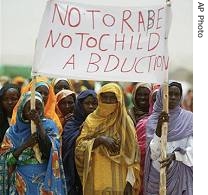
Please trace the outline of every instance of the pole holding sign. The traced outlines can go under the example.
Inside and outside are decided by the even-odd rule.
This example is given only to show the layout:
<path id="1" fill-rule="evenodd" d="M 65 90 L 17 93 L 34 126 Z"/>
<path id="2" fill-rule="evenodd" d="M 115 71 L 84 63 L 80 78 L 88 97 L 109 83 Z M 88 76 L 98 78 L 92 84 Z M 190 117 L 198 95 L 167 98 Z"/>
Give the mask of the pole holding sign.
<path id="1" fill-rule="evenodd" d="M 168 124 L 166 121 L 162 126 L 161 144 L 161 158 L 162 160 L 166 158 L 167 156 L 167 140 L 168 128 Z M 169 90 L 168 85 L 168 75 L 167 73 L 163 87 L 163 112 L 164 110 L 167 114 L 169 112 L 168 105 L 169 105 L 169 101 L 168 90 Z M 164 167 L 160 169 L 160 184 L 159 191 L 160 195 L 166 195 L 167 190 L 166 187 L 167 180 L 166 175 L 166 167 Z M 166 5 L 167 3 L 168 9 L 169 11 L 167 12 L 166 20 L 168 25 L 170 25 L 171 18 L 170 17 L 170 13 L 168 13 L 170 11 L 171 4 L 170 0 L 166 0 Z M 168 33 L 167 31 L 166 36 L 168 39 Z"/>
<path id="2" fill-rule="evenodd" d="M 167 139 L 168 127 L 168 123 L 166 122 L 164 123 L 163 123 L 162 127 L 161 144 L 161 158 L 162 160 L 166 158 L 167 156 Z M 164 167 L 160 169 L 160 195 L 166 195 L 166 167 Z M 163 88 L 163 111 L 167 112 L 168 114 L 168 83 L 164 83 Z"/>
<path id="3" fill-rule="evenodd" d="M 36 76 L 33 76 L 32 79 L 31 95 L 31 109 L 35 109 L 35 88 L 36 80 Z M 33 147 L 34 153 L 35 151 L 35 156 L 38 161 L 39 162 L 41 163 L 42 162 L 41 157 L 42 154 L 41 154 L 38 144 L 37 144 Z M 36 131 L 36 127 L 35 123 L 31 120 L 31 134 L 35 133 Z"/>

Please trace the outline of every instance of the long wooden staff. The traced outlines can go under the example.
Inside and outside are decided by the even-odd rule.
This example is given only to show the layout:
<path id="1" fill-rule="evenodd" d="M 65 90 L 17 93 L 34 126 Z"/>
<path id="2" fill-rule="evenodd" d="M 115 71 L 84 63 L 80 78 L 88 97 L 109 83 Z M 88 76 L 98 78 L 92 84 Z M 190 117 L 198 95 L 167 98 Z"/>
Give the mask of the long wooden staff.
<path id="1" fill-rule="evenodd" d="M 166 158 L 167 156 L 167 140 L 168 124 L 166 121 L 164 124 L 163 122 L 162 128 L 161 145 L 161 158 L 162 160 Z M 160 168 L 160 195 L 166 195 L 166 167 L 162 167 L 164 168 Z M 163 111 L 167 112 L 168 114 L 168 83 L 164 83 L 163 90 Z"/>
<path id="2" fill-rule="evenodd" d="M 35 109 L 35 88 L 36 80 L 36 76 L 33 76 L 32 79 L 31 95 L 31 109 Z M 37 143 L 33 148 L 34 152 L 35 152 L 35 156 L 38 161 L 39 162 L 41 163 L 42 162 L 41 158 L 41 154 L 42 155 L 40 151 L 39 146 Z M 34 134 L 32 133 L 36 132 L 36 126 L 34 122 L 32 120 L 31 122 L 31 133 Z"/>
<path id="3" fill-rule="evenodd" d="M 166 158 L 167 156 L 167 140 L 168 126 L 168 122 L 164 122 L 162 126 L 161 144 L 161 158 L 162 160 Z M 168 113 L 169 98 L 168 95 L 168 72 L 165 79 L 165 82 L 163 86 L 163 111 L 167 112 Z M 167 181 L 166 174 L 166 167 L 162 167 L 164 168 L 160 168 L 160 189 L 159 191 L 160 195 L 166 195 L 166 179 Z M 166 3 L 170 8 L 171 4 L 170 0 L 166 0 Z M 170 21 L 169 16 L 169 12 L 167 15 L 166 21 L 169 23 Z M 166 35 L 168 38 L 168 31 Z"/>

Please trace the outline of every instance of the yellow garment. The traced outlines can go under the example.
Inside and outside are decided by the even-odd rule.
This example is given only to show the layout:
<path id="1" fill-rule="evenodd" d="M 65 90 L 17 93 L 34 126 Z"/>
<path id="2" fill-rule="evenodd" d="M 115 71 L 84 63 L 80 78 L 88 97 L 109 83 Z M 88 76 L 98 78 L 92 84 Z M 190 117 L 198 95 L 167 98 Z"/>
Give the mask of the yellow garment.
<path id="1" fill-rule="evenodd" d="M 25 78 L 21 76 L 17 76 L 13 78 L 12 82 L 13 84 L 24 83 L 25 82 Z"/>
<path id="2" fill-rule="evenodd" d="M 59 134 L 61 135 L 63 130 L 61 123 L 58 116 L 57 115 L 55 111 L 56 97 L 53 90 L 52 86 L 48 83 L 48 79 L 45 77 L 37 77 L 36 80 L 37 84 L 39 82 L 44 82 L 48 85 L 49 89 L 49 94 L 48 99 L 46 105 L 44 105 L 44 115 L 45 117 L 53 120 L 56 124 L 59 130 Z M 18 107 L 20 103 L 20 98 L 15 107 L 13 110 L 12 118 L 11 123 L 14 124 L 16 123 L 16 116 Z M 24 86 L 21 91 L 22 94 L 26 92 L 31 90 L 32 84 L 32 80 L 28 85 Z"/>
<path id="3" fill-rule="evenodd" d="M 76 166 L 82 182 L 84 195 L 94 194 L 92 195 L 110 194 L 114 193 L 119 194 L 123 194 L 126 183 L 127 170 L 132 166 L 136 180 L 134 186 L 134 192 L 137 195 L 140 188 L 140 181 L 139 174 L 140 170 L 139 163 L 139 150 L 137 145 L 134 125 L 131 119 L 128 115 L 125 107 L 123 93 L 120 87 L 114 83 L 110 83 L 102 87 L 98 95 L 98 107 L 93 113 L 88 116 L 83 126 L 81 133 L 76 142 L 75 156 Z M 112 154 L 102 145 L 98 146 L 96 149 L 92 150 L 95 138 L 101 135 L 103 135 L 111 137 L 118 141 L 121 140 L 120 154 Z M 108 115 L 102 115 L 102 108 L 103 104 L 100 99 L 100 94 L 105 92 L 114 92 L 118 101 L 115 111 Z"/>

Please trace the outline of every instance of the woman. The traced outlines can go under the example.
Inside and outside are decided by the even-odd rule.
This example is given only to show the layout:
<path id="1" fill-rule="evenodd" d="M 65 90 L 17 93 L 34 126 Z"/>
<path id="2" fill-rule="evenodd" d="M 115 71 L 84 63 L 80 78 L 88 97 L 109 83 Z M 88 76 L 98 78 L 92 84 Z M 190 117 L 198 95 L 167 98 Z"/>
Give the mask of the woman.
<path id="1" fill-rule="evenodd" d="M 12 117 L 12 114 L 13 110 L 19 99 L 21 94 L 20 92 L 20 88 L 17 85 L 13 84 L 5 84 L 0 90 L 0 146 L 3 139 L 4 135 L 6 131 L 9 127 L 10 125 L 10 121 Z"/>
<path id="2" fill-rule="evenodd" d="M 36 92 L 35 97 L 36 109 L 31 111 L 30 106 L 31 92 L 28 92 L 22 96 L 18 109 L 17 115 L 16 124 L 10 127 L 6 133 L 0 149 L 1 165 L 4 171 L 1 174 L 1 186 L 3 183 L 1 194 L 21 194 L 30 195 L 34 194 L 38 195 L 45 194 L 65 194 L 66 190 L 62 162 L 60 156 L 60 145 L 58 137 L 58 130 L 54 122 L 51 120 L 44 118 L 44 111 L 42 96 Z M 36 158 L 33 149 L 32 149 L 35 144 L 39 144 L 38 145 L 42 154 L 41 163 Z M 37 132 L 31 135 L 31 120 L 33 120 L 36 125 Z"/>
<path id="3" fill-rule="evenodd" d="M 63 78 L 56 78 L 58 79 L 53 79 L 51 83 L 52 86 L 55 94 L 56 94 L 62 90 L 64 89 L 68 90 L 72 90 L 73 92 L 73 87 L 70 81 L 70 80 Z"/>
<path id="4" fill-rule="evenodd" d="M 139 146 L 141 153 L 141 159 L 140 164 L 142 168 L 144 167 L 144 163 L 146 151 L 146 124 L 148 120 L 148 119 L 151 114 L 153 110 L 153 106 L 155 101 L 156 101 L 156 95 L 159 90 L 159 85 L 155 86 L 153 86 L 153 88 L 151 92 L 150 91 L 149 100 L 149 110 L 148 114 L 145 114 L 139 121 L 136 126 L 137 139 L 138 141 Z"/>
<path id="5" fill-rule="evenodd" d="M 135 130 L 134 125 L 126 110 L 124 100 L 123 93 L 120 87 L 114 83 L 109 83 L 102 87 L 98 95 L 98 106 L 96 110 L 87 117 L 83 126 L 81 133 L 76 142 L 75 157 L 76 165 L 79 176 L 80 176 L 83 187 L 83 194 L 86 195 L 92 194 L 97 195 L 113 193 L 125 195 L 134 193 L 132 192 L 139 189 L 139 163 L 138 148 L 136 143 Z"/>
<path id="6" fill-rule="evenodd" d="M 147 139 L 148 147 L 145 161 L 144 186 L 144 194 L 147 195 L 159 194 L 160 172 L 160 165 L 167 167 L 167 195 L 193 195 L 193 155 L 192 157 L 193 150 L 193 114 L 189 111 L 184 110 L 180 106 L 182 94 L 182 87 L 180 83 L 176 82 L 170 82 L 169 87 L 169 117 L 166 112 L 162 112 L 162 96 L 162 88 L 158 91 L 156 101 L 154 105 L 153 112 L 149 118 L 146 125 L 147 135 Z M 162 160 L 160 157 L 160 144 L 162 123 L 169 121 L 168 125 L 167 146 L 167 158 Z"/>
<path id="7" fill-rule="evenodd" d="M 64 128 L 65 125 L 67 121 L 71 119 L 73 115 L 75 106 L 76 96 L 74 92 L 70 90 L 60 90 L 56 95 L 56 112 L 58 116 L 63 128 Z"/>
<path id="8" fill-rule="evenodd" d="M 64 169 L 66 180 L 67 187 L 68 191 L 68 195 L 82 195 L 82 187 L 80 179 L 76 169 L 74 155 L 75 146 L 76 140 L 80 133 L 82 124 L 85 120 L 87 116 L 95 110 L 97 106 L 97 100 L 96 93 L 92 90 L 86 90 L 84 91 L 83 91 L 77 96 L 75 110 L 74 114 L 71 120 L 67 122 L 64 128 L 62 139 L 63 143 L 62 144 L 62 153 Z"/>
<path id="9" fill-rule="evenodd" d="M 12 79 L 12 83 L 18 85 L 21 90 L 22 86 L 26 84 L 27 82 L 27 81 L 24 77 L 20 76 L 17 76 Z"/>
<path id="10" fill-rule="evenodd" d="M 147 114 L 148 114 L 149 110 L 149 98 L 151 90 L 151 85 L 147 83 L 138 83 L 135 87 L 133 91 L 132 99 L 133 103 L 134 106 L 129 110 L 129 113 L 131 117 L 134 122 L 135 126 L 139 121 L 139 120 Z"/>
<path id="11" fill-rule="evenodd" d="M 48 79 L 44 77 L 37 77 L 35 87 L 35 91 L 39 92 L 42 95 L 44 104 L 44 116 L 48 118 L 53 120 L 56 124 L 59 130 L 59 134 L 61 135 L 63 130 L 61 123 L 57 114 L 56 113 L 55 109 L 56 101 L 56 97 L 53 91 L 53 90 L 52 86 L 48 83 Z M 18 102 L 14 109 L 14 111 L 12 117 L 12 124 L 15 124 L 16 118 L 17 109 L 19 102 Z M 23 93 L 24 93 L 31 90 L 32 86 L 32 82 L 29 83 L 29 84 L 23 87 L 22 92 Z"/>

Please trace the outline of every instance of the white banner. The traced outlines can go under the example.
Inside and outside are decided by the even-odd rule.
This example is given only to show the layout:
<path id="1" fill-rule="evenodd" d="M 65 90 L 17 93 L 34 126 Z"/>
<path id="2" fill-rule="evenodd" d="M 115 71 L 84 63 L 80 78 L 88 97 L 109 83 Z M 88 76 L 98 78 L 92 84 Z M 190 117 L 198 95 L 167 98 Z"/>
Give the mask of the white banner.
<path id="1" fill-rule="evenodd" d="M 131 81 L 156 82 L 161 83 L 167 78 L 169 62 L 167 47 L 168 9 L 165 5 L 146 7 L 122 7 L 102 6 L 88 5 L 57 0 L 50 0 L 47 5 L 42 21 L 36 45 L 34 64 L 32 68 L 32 74 L 37 75 L 44 75 L 52 77 L 63 77 L 82 80 L 87 80 L 124 81 Z"/>

